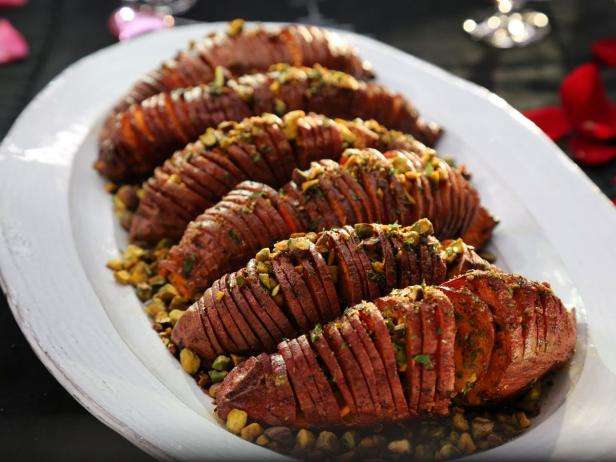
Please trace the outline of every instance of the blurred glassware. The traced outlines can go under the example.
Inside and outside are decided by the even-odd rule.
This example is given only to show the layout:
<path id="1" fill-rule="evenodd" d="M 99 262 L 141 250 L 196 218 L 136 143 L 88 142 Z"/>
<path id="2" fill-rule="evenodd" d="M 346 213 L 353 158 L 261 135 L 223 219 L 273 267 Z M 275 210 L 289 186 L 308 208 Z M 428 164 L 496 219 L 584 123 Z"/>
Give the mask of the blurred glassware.
<path id="1" fill-rule="evenodd" d="M 191 9 L 195 4 L 197 0 L 124 0 L 123 4 L 136 10 L 143 11 L 152 11 L 158 13 L 164 14 L 179 15 L 184 13 Z"/>
<path id="2" fill-rule="evenodd" d="M 504 49 L 527 46 L 544 38 L 551 30 L 549 19 L 543 12 L 522 9 L 527 0 L 496 0 L 496 13 L 478 23 L 472 19 L 466 19 L 463 24 L 463 28 L 473 39 L 484 42 L 494 47 Z"/>
<path id="3" fill-rule="evenodd" d="M 113 11 L 109 19 L 108 24 L 111 33 L 121 41 L 127 40 L 151 31 L 172 27 L 176 24 L 176 18 L 172 15 L 176 15 L 184 13 L 194 6 L 197 0 L 123 0 L 122 6 Z"/>

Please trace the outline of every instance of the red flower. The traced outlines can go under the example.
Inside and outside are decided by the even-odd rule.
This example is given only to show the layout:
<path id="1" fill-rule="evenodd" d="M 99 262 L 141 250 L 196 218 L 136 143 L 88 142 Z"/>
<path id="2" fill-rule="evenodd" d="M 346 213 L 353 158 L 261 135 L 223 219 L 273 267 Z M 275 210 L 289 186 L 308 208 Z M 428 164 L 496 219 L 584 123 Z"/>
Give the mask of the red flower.
<path id="1" fill-rule="evenodd" d="M 569 120 L 578 132 L 588 137 L 599 140 L 607 140 L 616 136 L 616 105 L 609 100 L 602 82 L 597 64 L 588 63 L 580 66 L 570 73 L 563 82 L 560 90 L 562 106 Z"/>
<path id="2" fill-rule="evenodd" d="M 616 67 L 616 37 L 608 38 L 596 41 L 592 46 L 592 54 L 599 60 L 604 64 L 611 67 Z"/>

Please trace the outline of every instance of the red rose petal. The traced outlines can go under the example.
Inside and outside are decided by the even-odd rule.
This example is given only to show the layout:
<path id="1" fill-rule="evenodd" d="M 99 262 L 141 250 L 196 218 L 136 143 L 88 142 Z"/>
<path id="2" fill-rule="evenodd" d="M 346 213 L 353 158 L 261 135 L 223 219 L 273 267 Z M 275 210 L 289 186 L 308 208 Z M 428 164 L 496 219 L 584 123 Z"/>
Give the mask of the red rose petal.
<path id="1" fill-rule="evenodd" d="M 563 109 L 558 106 L 547 106 L 547 107 L 526 111 L 525 110 L 524 115 L 536 124 L 541 129 L 553 140 L 558 140 L 572 130 L 572 127 Z"/>
<path id="2" fill-rule="evenodd" d="M 0 18 L 0 64 L 6 63 L 23 58 L 28 54 L 29 50 L 28 45 L 23 36 L 13 27 L 9 21 Z"/>
<path id="3" fill-rule="evenodd" d="M 611 199 L 613 200 L 612 201 L 615 206 L 616 206 L 616 197 Z"/>
<path id="4" fill-rule="evenodd" d="M 616 37 L 607 38 L 595 41 L 592 46 L 592 54 L 603 63 L 608 66 L 612 67 L 616 67 Z"/>
<path id="5" fill-rule="evenodd" d="M 563 109 L 576 130 L 588 137 L 601 140 L 606 140 L 616 136 L 616 105 L 608 99 L 604 86 L 601 80 L 598 65 L 594 63 L 587 63 L 576 68 L 563 80 L 560 91 Z"/>
<path id="6" fill-rule="evenodd" d="M 591 139 L 581 136 L 576 135 L 569 139 L 568 144 L 573 157 L 579 162 L 586 165 L 600 165 L 608 162 L 616 157 L 616 145 L 612 145 L 603 143 L 599 143 Z"/>
<path id="7" fill-rule="evenodd" d="M 0 7 L 13 7 L 22 6 L 26 4 L 26 0 L 0 0 Z"/>

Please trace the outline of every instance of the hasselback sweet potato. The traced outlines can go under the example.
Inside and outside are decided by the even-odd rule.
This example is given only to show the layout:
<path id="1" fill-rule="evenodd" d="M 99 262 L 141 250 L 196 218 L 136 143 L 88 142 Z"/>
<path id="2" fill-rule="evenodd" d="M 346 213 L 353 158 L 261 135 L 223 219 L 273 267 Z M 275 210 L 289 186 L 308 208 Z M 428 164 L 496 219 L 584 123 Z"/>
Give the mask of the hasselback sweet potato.
<path id="1" fill-rule="evenodd" d="M 160 266 L 185 296 L 197 295 L 224 273 L 239 268 L 266 243 L 271 244 L 296 232 L 318 231 L 336 226 L 366 222 L 393 223 L 409 225 L 422 218 L 433 220 L 436 235 L 441 239 L 463 236 L 476 219 L 490 220 L 486 228 L 492 229 L 495 223 L 488 213 L 479 214 L 480 207 L 478 194 L 469 182 L 463 169 L 453 169 L 445 162 L 434 156 L 434 150 L 422 146 L 418 152 L 389 151 L 384 154 L 372 149 L 345 151 L 339 164 L 327 159 L 314 164 L 306 171 L 295 170 L 292 175 L 294 181 L 285 184 L 279 192 L 260 183 L 244 182 L 226 196 L 223 201 L 209 209 L 189 224 L 179 244 L 172 248 L 167 259 Z M 408 265 L 429 264 L 430 255 L 423 253 Z M 485 244 L 483 240 L 466 242 L 477 247 Z M 263 216 L 260 227 L 252 215 Z M 238 208 L 227 207 L 232 197 Z M 363 281 L 368 286 L 374 281 Z M 187 264 L 192 269 L 185 272 Z M 482 233 L 484 239 L 489 235 Z M 260 238 L 259 243 L 253 236 Z"/>
<path id="2" fill-rule="evenodd" d="M 431 223 L 424 219 L 408 227 L 393 225 L 360 224 L 323 232 L 302 234 L 276 243 L 272 249 L 264 248 L 243 269 L 223 276 L 212 284 L 203 295 L 182 317 L 173 329 L 173 340 L 178 346 L 189 348 L 201 356 L 207 364 L 219 354 L 226 353 L 242 354 L 269 351 L 284 337 L 290 337 L 306 332 L 317 324 L 329 322 L 340 315 L 342 307 L 351 305 L 365 299 L 374 299 L 389 292 L 403 280 L 409 284 L 438 284 L 453 276 L 474 268 L 487 268 L 491 266 L 460 240 L 451 242 L 445 247 L 434 237 Z M 402 243 L 396 252 L 388 256 L 394 241 Z M 430 256 L 426 259 L 419 258 L 424 253 Z M 210 340 L 211 335 L 216 336 L 216 343 Z M 415 263 L 411 266 L 407 264 L 410 259 Z"/>
<path id="3" fill-rule="evenodd" d="M 331 119 L 322 115 L 306 114 L 302 111 L 291 111 L 281 119 L 273 114 L 251 117 L 240 122 L 224 122 L 215 129 L 211 128 L 197 141 L 176 152 L 161 166 L 156 169 L 154 175 L 144 184 L 143 195 L 131 222 L 130 237 L 132 241 L 154 243 L 163 238 L 179 239 L 190 221 L 217 202 L 240 182 L 248 180 L 258 181 L 277 189 L 290 179 L 294 168 L 307 169 L 311 162 L 326 158 L 338 160 L 345 148 L 374 148 L 384 151 L 392 149 L 401 149 L 423 154 L 427 149 L 410 135 L 393 130 L 389 130 L 374 121 Z"/>
<path id="4" fill-rule="evenodd" d="M 272 65 L 278 63 L 286 63 L 297 66 L 310 66 L 317 63 L 329 68 L 346 72 L 360 79 L 369 79 L 373 77 L 371 66 L 360 58 L 354 49 L 337 34 L 315 26 L 291 25 L 270 31 L 260 26 L 248 29 L 244 29 L 242 20 L 233 20 L 226 32 L 213 32 L 196 41 L 191 41 L 188 47 L 180 52 L 173 58 L 166 61 L 159 67 L 149 72 L 133 85 L 129 92 L 114 107 L 112 114 L 124 110 L 132 104 L 141 102 L 148 97 L 158 93 L 210 82 L 215 78 L 215 68 L 222 65 L 232 76 L 238 76 L 251 72 L 265 71 Z"/>
<path id="5" fill-rule="evenodd" d="M 421 416 L 447 415 L 452 398 L 463 405 L 496 403 L 515 395 L 549 371 L 561 365 L 572 356 L 576 340 L 575 313 L 567 310 L 547 286 L 515 275 L 488 270 L 469 272 L 439 286 L 414 286 L 393 292 L 372 302 L 363 302 L 347 310 L 336 320 L 314 328 L 309 334 L 279 343 L 275 353 L 251 357 L 230 372 L 216 393 L 217 414 L 224 419 L 232 409 L 243 409 L 251 419 L 268 424 L 308 428 L 376 425 Z M 530 356 L 520 354 L 520 344 L 513 338 L 521 331 L 529 313 L 553 310 L 553 335 L 544 348 L 535 348 Z M 303 344 L 302 354 L 321 364 L 320 368 L 297 368 L 302 359 L 295 343 Z M 502 304 L 506 298 L 516 306 L 505 313 Z M 275 377 L 265 365 L 271 362 L 278 364 Z M 472 362 L 475 374 L 467 374 Z M 329 411 L 317 414 L 315 408 Z"/>
<path id="6" fill-rule="evenodd" d="M 420 118 L 410 102 L 400 95 L 391 92 L 376 83 L 359 81 L 344 72 L 327 70 L 319 65 L 311 67 L 295 67 L 277 64 L 270 72 L 263 74 L 248 74 L 236 79 L 226 81 L 222 75 L 211 84 L 179 89 L 154 95 L 116 114 L 111 124 L 104 129 L 100 139 L 99 154 L 95 167 L 103 175 L 116 182 L 123 182 L 144 177 L 150 173 L 176 150 L 199 137 L 209 127 L 213 127 L 225 121 L 239 121 L 247 117 L 267 112 L 281 114 L 294 110 L 315 111 L 332 117 L 374 119 L 388 127 L 409 133 L 425 144 L 433 145 L 441 132 L 439 127 Z"/>

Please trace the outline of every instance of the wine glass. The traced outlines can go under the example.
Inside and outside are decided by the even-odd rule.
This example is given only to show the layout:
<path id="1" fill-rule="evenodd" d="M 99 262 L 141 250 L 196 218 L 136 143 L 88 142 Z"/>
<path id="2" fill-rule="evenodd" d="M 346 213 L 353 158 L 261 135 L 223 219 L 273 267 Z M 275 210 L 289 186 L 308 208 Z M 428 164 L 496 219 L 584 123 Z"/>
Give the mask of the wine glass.
<path id="1" fill-rule="evenodd" d="M 463 24 L 463 28 L 473 39 L 482 41 L 494 47 L 504 49 L 527 46 L 544 38 L 551 30 L 549 19 L 544 13 L 536 11 L 522 9 L 527 0 L 495 0 L 496 12 L 478 23 L 472 19 L 466 19 Z"/>

